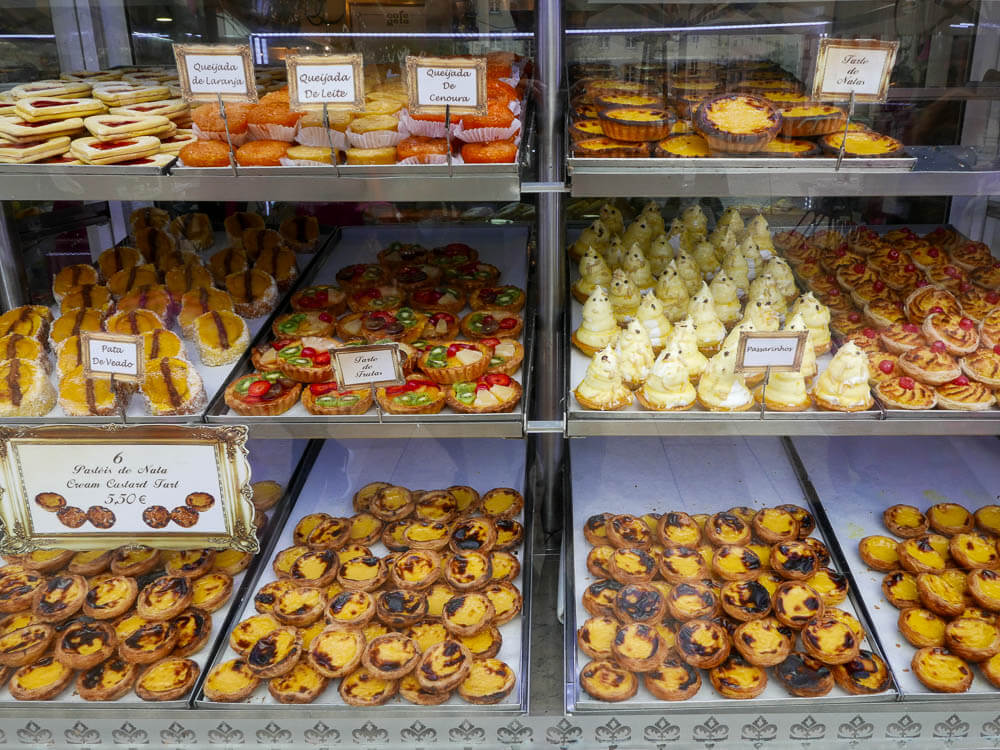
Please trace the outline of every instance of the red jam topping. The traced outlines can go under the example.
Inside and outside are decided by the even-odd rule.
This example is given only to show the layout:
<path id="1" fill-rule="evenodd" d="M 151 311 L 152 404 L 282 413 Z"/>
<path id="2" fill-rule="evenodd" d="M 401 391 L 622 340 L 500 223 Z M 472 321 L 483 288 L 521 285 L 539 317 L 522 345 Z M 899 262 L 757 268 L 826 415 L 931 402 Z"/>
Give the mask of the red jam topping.
<path id="1" fill-rule="evenodd" d="M 940 341 L 936 341 L 931 344 L 931 349 L 938 353 L 942 353 L 946 351 L 946 348 L 944 343 Z"/>
<path id="2" fill-rule="evenodd" d="M 969 318 L 963 317 L 959 323 L 959 327 L 965 331 L 969 331 L 973 329 L 975 325 L 973 321 Z"/>
<path id="3" fill-rule="evenodd" d="M 901 387 L 907 390 L 913 390 L 915 384 L 913 379 L 907 376 L 899 377 L 899 383 Z"/>
<path id="4" fill-rule="evenodd" d="M 89 145 L 89 148 L 96 150 L 100 150 L 104 151 L 136 145 L 138 142 L 134 140 L 128 140 L 124 141 L 96 142 Z"/>
<path id="5" fill-rule="evenodd" d="M 920 328 L 916 325 L 911 323 L 903 324 L 902 328 L 905 332 L 910 333 L 920 333 Z"/>
<path id="6" fill-rule="evenodd" d="M 881 360 L 878 366 L 880 371 L 887 375 L 891 374 L 894 370 L 895 366 L 894 362 L 891 360 Z"/>
<path id="7" fill-rule="evenodd" d="M 950 382 L 957 386 L 968 386 L 970 381 L 965 375 L 961 375 Z"/>

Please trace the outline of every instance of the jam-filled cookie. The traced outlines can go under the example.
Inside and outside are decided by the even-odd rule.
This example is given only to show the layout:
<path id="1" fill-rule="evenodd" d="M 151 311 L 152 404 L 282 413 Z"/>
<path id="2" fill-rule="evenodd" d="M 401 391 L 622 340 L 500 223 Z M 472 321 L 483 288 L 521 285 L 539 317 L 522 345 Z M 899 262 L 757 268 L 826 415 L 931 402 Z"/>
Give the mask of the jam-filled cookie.
<path id="1" fill-rule="evenodd" d="M 816 591 L 806 584 L 798 581 L 789 581 L 779 586 L 772 599 L 772 604 L 775 617 L 783 624 L 794 629 L 801 629 L 813 618 L 821 616 L 824 612 L 824 606 L 822 598 Z"/>
<path id="2" fill-rule="evenodd" d="M 658 699 L 672 701 L 680 701 L 688 699 L 698 692 L 702 683 L 700 672 L 689 664 L 677 658 L 669 657 L 652 670 L 645 673 L 643 677 L 643 682 L 647 689 Z"/>
<path id="3" fill-rule="evenodd" d="M 782 662 L 776 666 L 774 673 L 777 678 L 791 695 L 798 697 L 821 697 L 830 692 L 835 682 L 831 669 L 820 661 L 802 652 L 793 652 Z"/>
<path id="4" fill-rule="evenodd" d="M 593 661 L 584 666 L 580 674 L 580 683 L 582 688 L 595 699 L 607 702 L 618 702 L 627 700 L 635 695 L 638 687 L 638 681 L 634 674 L 620 667 L 612 661 Z"/>
<path id="5" fill-rule="evenodd" d="M 113 656 L 105 661 L 87 670 L 81 672 L 77 678 L 75 688 L 77 694 L 86 701 L 112 701 L 121 698 L 131 690 L 138 672 L 137 666 L 130 663 L 118 656 Z"/>
<path id="6" fill-rule="evenodd" d="M 723 663 L 730 654 L 731 644 L 728 632 L 720 625 L 710 620 L 698 619 L 686 622 L 677 630 L 675 646 L 678 653 L 687 663 L 700 668 L 709 669 Z"/>
<path id="7" fill-rule="evenodd" d="M 886 509 L 883 513 L 883 522 L 888 530 L 895 535 L 904 539 L 918 537 L 926 533 L 929 526 L 929 522 L 926 516 L 916 507 L 903 504 L 896 504 Z"/>
<path id="8" fill-rule="evenodd" d="M 786 633 L 785 629 L 774 617 L 765 617 L 744 622 L 737 627 L 732 636 L 733 646 L 748 662 L 757 666 L 766 667 L 774 666 L 783 662 L 792 649 L 793 641 Z"/>

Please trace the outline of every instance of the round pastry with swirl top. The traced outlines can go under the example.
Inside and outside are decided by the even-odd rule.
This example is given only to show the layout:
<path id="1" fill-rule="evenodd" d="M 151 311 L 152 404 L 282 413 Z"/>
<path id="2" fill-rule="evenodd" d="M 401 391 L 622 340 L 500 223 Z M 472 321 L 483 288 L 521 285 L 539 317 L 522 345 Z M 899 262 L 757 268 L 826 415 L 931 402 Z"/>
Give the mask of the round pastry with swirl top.
<path id="1" fill-rule="evenodd" d="M 752 153 L 761 149 L 775 137 L 782 127 L 782 116 L 779 110 L 769 101 L 761 97 L 747 94 L 723 94 L 704 99 L 698 106 L 693 119 L 694 128 L 706 141 L 712 150 L 736 153 Z"/>

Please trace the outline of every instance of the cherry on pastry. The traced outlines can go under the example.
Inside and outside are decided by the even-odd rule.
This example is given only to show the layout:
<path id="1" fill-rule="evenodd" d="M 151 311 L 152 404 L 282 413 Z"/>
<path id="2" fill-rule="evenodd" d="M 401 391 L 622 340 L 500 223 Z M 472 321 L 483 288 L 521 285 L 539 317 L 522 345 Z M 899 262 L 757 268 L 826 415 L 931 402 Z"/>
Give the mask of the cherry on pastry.
<path id="1" fill-rule="evenodd" d="M 929 314 L 944 313 L 944 309 L 939 306 L 934 306 L 929 310 Z"/>
<path id="2" fill-rule="evenodd" d="M 964 317 L 959 321 L 959 327 L 967 331 L 974 329 L 975 323 L 971 319 Z"/>
<path id="3" fill-rule="evenodd" d="M 862 332 L 865 337 L 873 340 L 878 337 L 879 333 L 875 329 L 868 327 L 862 330 Z"/>
<path id="4" fill-rule="evenodd" d="M 893 361 L 887 359 L 881 361 L 878 366 L 880 371 L 887 375 L 889 375 L 894 371 L 895 365 Z"/>
<path id="5" fill-rule="evenodd" d="M 888 252 L 888 258 L 892 260 L 896 260 L 901 256 L 898 250 L 893 249 Z"/>
<path id="6" fill-rule="evenodd" d="M 931 344 L 931 349 L 937 353 L 941 353 L 946 351 L 946 345 L 941 341 L 936 341 Z"/>
<path id="7" fill-rule="evenodd" d="M 958 386 L 965 386 L 969 385 L 969 379 L 965 375 L 961 375 L 953 380 L 951 384 Z"/>
<path id="8" fill-rule="evenodd" d="M 917 288 L 920 288 L 929 284 L 929 283 L 926 279 L 922 278 L 917 280 L 915 284 Z"/>
<path id="9" fill-rule="evenodd" d="M 912 263 L 908 263 L 904 268 L 904 270 L 908 273 L 914 273 L 917 269 L 917 267 Z"/>
<path id="10" fill-rule="evenodd" d="M 993 291 L 989 291 L 985 296 L 986 301 L 990 304 L 1000 304 L 1000 293 Z"/>
<path id="11" fill-rule="evenodd" d="M 994 354 L 995 353 L 999 355 L 1000 355 L 1000 344 L 998 344 L 993 347 Z"/>
<path id="12" fill-rule="evenodd" d="M 860 274 L 865 272 L 866 268 L 865 264 L 861 263 L 858 263 L 853 266 L 853 272 Z"/>
<path id="13" fill-rule="evenodd" d="M 848 315 L 848 320 L 853 323 L 858 323 L 861 319 L 861 314 L 857 312 L 853 312 Z"/>
<path id="14" fill-rule="evenodd" d="M 873 284 L 873 289 L 877 292 L 881 292 L 885 290 L 886 286 L 884 282 L 880 280 L 876 280 Z"/>
<path id="15" fill-rule="evenodd" d="M 936 247 L 931 247 L 927 252 L 928 256 L 935 258 L 939 257 L 940 253 L 939 249 Z"/>
<path id="16" fill-rule="evenodd" d="M 915 386 L 915 382 L 912 378 L 905 376 L 899 378 L 898 382 L 901 387 L 907 390 L 913 390 Z"/>
<path id="17" fill-rule="evenodd" d="M 905 323 L 902 327 L 905 332 L 910 333 L 919 333 L 921 329 L 917 325 L 910 323 Z"/>

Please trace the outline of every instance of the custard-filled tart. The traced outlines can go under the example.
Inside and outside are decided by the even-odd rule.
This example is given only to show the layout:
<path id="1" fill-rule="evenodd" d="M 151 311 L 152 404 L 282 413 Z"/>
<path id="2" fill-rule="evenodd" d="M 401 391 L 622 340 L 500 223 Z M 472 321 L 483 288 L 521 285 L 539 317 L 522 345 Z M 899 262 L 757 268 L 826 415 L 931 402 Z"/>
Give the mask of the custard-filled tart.
<path id="1" fill-rule="evenodd" d="M 449 549 L 453 552 L 457 553 L 469 551 L 488 553 L 492 551 L 497 541 L 497 531 L 496 526 L 492 520 L 486 517 L 471 517 L 457 522 L 452 526 L 450 536 L 447 542 Z"/>
<path id="2" fill-rule="evenodd" d="M 3 567 L 0 571 L 0 612 L 18 612 L 30 607 L 36 590 L 40 588 L 44 582 L 43 576 L 20 565 L 13 564 Z"/>
<path id="3" fill-rule="evenodd" d="M 807 623 L 801 632 L 802 644 L 808 654 L 828 665 L 842 664 L 852 660 L 857 656 L 861 644 L 851 629 L 843 623 L 835 619 L 818 617 Z"/>
<path id="4" fill-rule="evenodd" d="M 156 569 L 161 563 L 161 551 L 146 547 L 133 547 L 116 549 L 110 563 L 111 572 L 116 575 L 137 577 L 148 573 Z"/>
<path id="5" fill-rule="evenodd" d="M 792 104 L 781 109 L 782 123 L 781 134 L 788 137 L 811 137 L 838 132 L 842 132 L 846 121 L 846 114 L 841 108 L 814 102 Z"/>
<path id="6" fill-rule="evenodd" d="M 816 156 L 820 154 L 820 148 L 815 142 L 799 138 L 779 137 L 772 140 L 760 149 L 757 153 L 762 156 L 784 158 L 800 158 Z"/>
<path id="7" fill-rule="evenodd" d="M 72 679 L 75 673 L 73 669 L 56 660 L 53 656 L 44 656 L 33 663 L 20 667 L 12 676 L 8 684 L 8 688 L 12 696 L 18 700 L 49 700 L 60 694 Z"/>
<path id="8" fill-rule="evenodd" d="M 639 517 L 627 514 L 611 515 L 606 521 L 605 534 L 608 543 L 615 547 L 626 548 L 646 549 L 652 544 L 653 538 L 648 525 Z"/>
<path id="9" fill-rule="evenodd" d="M 28 622 L 24 622 L 22 626 L 14 628 L 0 636 L 0 664 L 4 667 L 19 667 L 33 662 L 47 652 L 55 634 L 53 626 L 37 621 L 31 616 Z M 19 622 L 14 624 L 20 625 L 23 623 Z"/>
<path id="10" fill-rule="evenodd" d="M 967 533 L 973 530 L 975 520 L 971 513 L 959 504 L 955 503 L 939 503 L 930 507 L 927 512 L 928 517 L 931 528 L 935 531 L 946 536 L 950 536 L 961 533 Z"/>
<path id="11" fill-rule="evenodd" d="M 389 573 L 392 581 L 397 588 L 411 590 L 423 590 L 427 589 L 438 580 L 442 572 L 442 564 L 440 556 L 432 550 L 411 550 L 397 556 L 389 565 Z"/>
<path id="12" fill-rule="evenodd" d="M 326 606 L 326 599 L 321 588 L 302 586 L 297 586 L 283 591 L 276 597 L 271 613 L 281 624 L 303 628 L 308 626 L 321 618 Z"/>
<path id="13" fill-rule="evenodd" d="M 148 701 L 161 701 L 174 700 L 187 694 L 193 687 L 200 673 L 200 669 L 194 660 L 170 657 L 150 665 L 138 678 L 135 684 L 135 692 L 142 699 Z"/>
<path id="14" fill-rule="evenodd" d="M 370 593 L 362 591 L 344 591 L 331 598 L 326 608 L 324 616 L 330 627 L 338 629 L 347 629 L 364 627 L 375 616 L 375 604 L 374 599 Z"/>
<path id="15" fill-rule="evenodd" d="M 296 558 L 289 568 L 288 577 L 295 585 L 318 587 L 324 587 L 330 584 L 337 576 L 340 565 L 339 558 L 336 551 L 331 549 L 321 549 L 317 550 L 309 550 Z"/>
<path id="16" fill-rule="evenodd" d="M 240 655 L 246 655 L 261 637 L 280 627 L 281 623 L 271 614 L 259 614 L 250 617 L 235 625 L 229 636 L 229 646 Z"/>
<path id="17" fill-rule="evenodd" d="M 794 540 L 774 544 L 771 549 L 770 562 L 771 569 L 787 580 L 804 580 L 812 576 L 820 567 L 816 552 L 806 541 Z"/>
<path id="18" fill-rule="evenodd" d="M 298 544 L 284 549 L 277 552 L 272 562 L 272 571 L 280 578 L 289 578 L 291 568 L 295 561 L 304 554 L 309 551 L 309 548 L 303 544 Z"/>
<path id="19" fill-rule="evenodd" d="M 945 631 L 945 645 L 951 653 L 973 663 L 984 662 L 1000 652 L 1000 632 L 995 622 L 973 617 L 961 617 L 947 624 Z"/>
<path id="20" fill-rule="evenodd" d="M 237 702 L 249 697 L 256 689 L 261 681 L 248 667 L 244 659 L 238 658 L 226 661 L 214 667 L 207 676 L 203 688 L 206 697 L 210 700 L 217 702 Z"/>
<path id="21" fill-rule="evenodd" d="M 639 548 L 619 548 L 611 550 L 607 562 L 607 569 L 611 577 L 623 583 L 643 583 L 651 581 L 657 571 L 657 559 L 646 550 Z"/>
<path id="22" fill-rule="evenodd" d="M 577 643 L 581 650 L 591 658 L 597 660 L 604 660 L 612 658 L 612 643 L 615 638 L 619 628 L 619 622 L 612 617 L 606 616 L 590 617 L 577 631 Z"/>
<path id="23" fill-rule="evenodd" d="M 40 573 L 48 573 L 57 571 L 65 566 L 73 558 L 73 552 L 69 550 L 53 549 L 35 549 L 27 555 L 16 558 L 16 563 L 25 568 Z"/>
<path id="24" fill-rule="evenodd" d="M 699 582 L 685 582 L 675 585 L 666 597 L 666 605 L 669 613 L 675 620 L 684 621 L 699 619 L 706 619 L 716 616 L 720 610 L 719 599 L 714 590 L 704 583 Z"/>
<path id="25" fill-rule="evenodd" d="M 476 634 L 490 625 L 495 617 L 495 608 L 490 598 L 483 593 L 475 592 L 457 594 L 446 602 L 441 615 L 442 623 L 449 633 L 459 636 L 468 636 Z"/>
<path id="26" fill-rule="evenodd" d="M 820 697 L 830 692 L 834 684 L 834 679 L 831 669 L 820 661 L 802 652 L 792 652 L 786 659 L 776 666 L 774 673 L 777 678 L 791 695 L 798 697 Z"/>
<path id="27" fill-rule="evenodd" d="M 390 627 L 399 628 L 413 625 L 423 620 L 428 615 L 428 603 L 427 598 L 422 592 L 401 590 L 380 591 L 375 597 L 376 609 L 376 615 L 380 621 Z"/>
<path id="28" fill-rule="evenodd" d="M 386 561 L 378 557 L 373 555 L 357 557 L 342 563 L 336 575 L 337 580 L 345 590 L 358 590 L 371 592 L 376 590 L 387 580 L 389 573 Z"/>
<path id="29" fill-rule="evenodd" d="M 749 699 L 759 696 L 767 686 L 767 674 L 765 670 L 748 662 L 741 655 L 731 654 L 723 663 L 711 669 L 709 673 L 709 678 L 717 692 L 724 697 L 732 699 Z"/>
<path id="30" fill-rule="evenodd" d="M 310 666 L 320 674 L 331 679 L 343 677 L 353 672 L 361 662 L 366 644 L 365 637 L 360 630 L 344 630 L 326 629 L 315 637 L 309 647 L 306 657 Z"/>
<path id="31" fill-rule="evenodd" d="M 414 640 L 420 648 L 421 652 L 425 651 L 431 646 L 449 639 L 448 631 L 439 623 L 429 619 L 429 620 L 411 626 L 402 631 L 404 635 L 406 635 Z M 488 639 L 492 635 L 490 629 L 482 632 Z M 478 638 L 480 634 L 470 638 L 470 640 Z"/>
<path id="32" fill-rule="evenodd" d="M 885 691 L 891 683 L 891 678 L 887 667 L 883 659 L 878 655 L 866 650 L 861 650 L 856 658 L 844 664 L 834 666 L 832 671 L 836 682 L 843 689 L 852 694 L 872 694 Z"/>
<path id="33" fill-rule="evenodd" d="M 487 705 L 500 703 L 513 690 L 516 680 L 516 676 L 512 668 L 505 663 L 495 658 L 487 658 L 474 660 L 467 676 L 458 687 L 459 695 L 468 703 L 483 705 Z"/>
<path id="34" fill-rule="evenodd" d="M 524 537 L 524 526 L 518 521 L 512 518 L 496 518 L 495 523 L 497 530 L 497 538 L 496 549 L 502 551 L 510 550 L 520 546 Z"/>
<path id="35" fill-rule="evenodd" d="M 327 687 L 328 679 L 316 670 L 306 660 L 300 660 L 289 672 L 268 681 L 268 691 L 277 702 L 284 704 L 307 704 L 313 702 Z"/>
<path id="36" fill-rule="evenodd" d="M 492 579 L 492 560 L 489 554 L 480 552 L 470 551 L 451 555 L 443 565 L 443 576 L 447 584 L 458 591 L 472 591 L 480 589 Z M 655 560 L 652 565 L 655 571 Z"/>
<path id="37" fill-rule="evenodd" d="M 40 620 L 44 622 L 57 622 L 67 619 L 80 610 L 83 605 L 88 589 L 86 579 L 81 576 L 73 575 L 63 576 L 57 575 L 48 579 L 35 589 L 32 600 L 32 612 Z"/>
<path id="38" fill-rule="evenodd" d="M 994 570 L 975 570 L 969 573 L 967 578 L 969 594 L 980 606 L 991 611 L 1000 611 L 1000 573 Z"/>
<path id="39" fill-rule="evenodd" d="M 704 99 L 698 106 L 693 119 L 694 128 L 706 141 L 712 150 L 739 153 L 751 153 L 760 150 L 775 137 L 782 127 L 782 116 L 779 110 L 769 101 L 761 97 L 747 94 L 723 94 Z"/>
<path id="40" fill-rule="evenodd" d="M 345 518 L 327 516 L 314 526 L 305 539 L 306 546 L 312 549 L 341 549 L 346 544 L 350 534 L 350 522 Z"/>
<path id="41" fill-rule="evenodd" d="M 108 623 L 99 621 L 91 622 L 75 621 L 62 631 L 55 640 L 54 656 L 60 662 L 74 669 L 89 669 L 99 664 L 113 655 L 117 644 L 117 638 L 114 628 Z"/>
<path id="42" fill-rule="evenodd" d="M 753 533 L 762 541 L 769 544 L 799 539 L 799 524 L 794 514 L 787 510 L 775 507 L 763 509 L 753 516 L 752 525 Z"/>
<path id="43" fill-rule="evenodd" d="M 731 646 L 729 635 L 723 627 L 717 623 L 707 619 L 695 619 L 685 623 L 677 630 L 675 647 L 679 655 L 690 665 L 701 668 L 709 669 L 723 663 L 729 657 Z"/>
<path id="44" fill-rule="evenodd" d="M 598 115 L 604 134 L 613 139 L 629 142 L 648 142 L 663 138 L 669 134 L 674 119 L 668 110 L 652 106 L 628 106 L 626 107 L 615 107 L 601 110 Z"/>
<path id="45" fill-rule="evenodd" d="M 882 516 L 886 528 L 892 533 L 902 538 L 910 538 L 920 536 L 927 532 L 929 525 L 927 517 L 917 508 L 911 505 L 897 504 L 886 509 Z"/>
<path id="46" fill-rule="evenodd" d="M 415 641 L 399 633 L 390 633 L 378 637 L 368 642 L 362 656 L 362 664 L 373 675 L 384 680 L 396 680 L 412 671 L 417 665 L 421 658 L 421 652 Z"/>
<path id="47" fill-rule="evenodd" d="M 674 657 L 668 657 L 654 669 L 645 673 L 643 679 L 644 685 L 654 696 L 662 700 L 677 701 L 688 699 L 698 692 L 702 683 L 699 671 L 685 662 Z"/>
<path id="48" fill-rule="evenodd" d="M 847 133 L 846 138 L 842 132 L 836 132 L 823 136 L 819 142 L 824 151 L 837 155 L 843 146 L 845 157 L 862 158 L 875 158 L 898 157 L 904 155 L 903 143 L 889 136 L 867 131 L 854 131 Z"/>
<path id="49" fill-rule="evenodd" d="M 848 591 L 847 577 L 829 568 L 820 568 L 818 571 L 804 581 L 822 597 L 825 606 L 834 607 L 846 599 Z"/>
<path id="50" fill-rule="evenodd" d="M 663 578 L 670 583 L 677 584 L 684 582 L 696 582 L 708 577 L 708 568 L 703 557 L 697 549 L 681 546 L 672 546 L 665 549 L 660 555 L 659 570 Z"/>
<path id="51" fill-rule="evenodd" d="M 670 644 L 662 638 L 654 627 L 641 623 L 629 623 L 618 628 L 611 644 L 612 653 L 616 661 L 626 668 L 636 672 L 643 672 L 652 670 L 662 662 L 670 651 Z"/>
<path id="52" fill-rule="evenodd" d="M 170 655 L 179 637 L 179 633 L 175 625 L 170 621 L 152 622 L 146 621 L 137 615 L 127 616 L 114 623 L 118 640 L 119 654 L 129 661 L 141 664 L 148 664 Z"/>
<path id="53" fill-rule="evenodd" d="M 706 537 L 712 544 L 721 545 L 743 545 L 749 543 L 751 539 L 751 531 L 749 522 L 730 512 L 713 514 L 705 524 L 704 531 Z"/>
<path id="54" fill-rule="evenodd" d="M 179 614 L 192 603 L 193 593 L 193 588 L 190 580 L 181 576 L 163 576 L 145 587 L 139 592 L 136 602 L 136 611 L 139 616 L 150 621 L 168 620 Z"/>
<path id="55" fill-rule="evenodd" d="M 821 596 L 813 589 L 805 583 L 797 581 L 788 581 L 779 586 L 772 599 L 772 604 L 775 617 L 784 625 L 797 629 L 804 627 L 810 620 L 823 614 L 825 607 Z"/>
<path id="56" fill-rule="evenodd" d="M 767 589 L 755 580 L 748 581 L 729 581 L 722 588 L 719 598 L 723 611 L 731 617 L 742 622 L 765 617 L 771 610 L 771 596 Z"/>
<path id="57" fill-rule="evenodd" d="M 262 636 L 253 646 L 247 654 L 246 658 L 248 669 L 260 678 L 269 678 L 279 676 L 290 671 L 299 660 L 302 652 L 302 636 L 294 626 L 284 626 L 275 629 Z"/>
<path id="58" fill-rule="evenodd" d="M 885 572 L 896 570 L 900 564 L 900 560 L 898 548 L 900 544 L 894 539 L 881 535 L 873 535 L 863 538 L 859 543 L 859 554 L 866 565 L 875 570 Z"/>
<path id="59" fill-rule="evenodd" d="M 521 612 L 523 605 L 523 598 L 521 593 L 511 582 L 496 582 L 488 585 L 482 591 L 492 603 L 495 609 L 492 625 L 500 626 L 510 621 Z"/>
<path id="60" fill-rule="evenodd" d="M 962 375 L 948 383 L 940 384 L 936 389 L 938 406 L 947 410 L 970 411 L 984 411 L 993 407 L 996 403 L 996 398 L 992 389 L 987 385 Z"/>
<path id="61" fill-rule="evenodd" d="M 971 685 L 973 677 L 972 670 L 964 660 L 940 647 L 926 647 L 918 650 L 911 659 L 911 668 L 919 680 L 929 689 L 936 692 L 958 693 L 967 691 Z"/>
<path id="62" fill-rule="evenodd" d="M 927 316 L 933 313 L 941 312 L 951 315 L 962 315 L 962 309 L 958 301 L 953 294 L 939 286 L 927 285 L 918 288 L 909 294 L 905 300 L 904 307 L 907 318 L 914 324 L 921 325 Z"/>
<path id="63" fill-rule="evenodd" d="M 963 568 L 967 570 L 997 568 L 1000 563 L 1000 555 L 997 548 L 995 539 L 979 533 L 962 532 L 952 536 L 949 542 L 949 551 L 953 559 Z"/>
<path id="64" fill-rule="evenodd" d="M 167 576 L 179 576 L 189 578 L 196 578 L 208 572 L 212 568 L 216 554 L 216 550 L 206 549 L 166 552 L 163 561 Z"/>
<path id="65" fill-rule="evenodd" d="M 490 490 L 482 496 L 480 506 L 483 514 L 497 522 L 514 518 L 520 514 L 524 507 L 524 496 L 515 489 L 507 487 L 498 487 Z M 641 542 L 637 544 L 625 544 L 629 536 L 624 531 L 614 524 L 612 519 L 608 526 L 609 540 L 614 544 L 616 538 L 620 538 L 623 543 L 615 546 L 646 547 Z"/>
<path id="66" fill-rule="evenodd" d="M 903 609 L 920 606 L 920 599 L 915 576 L 911 573 L 904 571 L 894 571 L 886 575 L 883 579 L 881 587 L 883 594 L 890 603 L 898 609 Z"/>
<path id="67" fill-rule="evenodd" d="M 580 685 L 590 695 L 596 699 L 607 702 L 618 702 L 627 700 L 636 694 L 639 682 L 633 673 L 620 667 L 614 661 L 592 661 L 583 667 L 580 674 Z"/>
<path id="68" fill-rule="evenodd" d="M 724 544 L 716 548 L 712 561 L 712 570 L 715 575 L 726 581 L 747 581 L 756 579 L 763 567 L 759 557 L 753 551 L 746 547 L 728 544 Z"/>
<path id="69" fill-rule="evenodd" d="M 85 700 L 92 701 L 112 701 L 122 697 L 131 690 L 138 672 L 136 665 L 129 663 L 118 656 L 112 656 L 105 661 L 87 670 L 81 672 L 77 678 L 75 688 L 76 693 Z"/>
<path id="70" fill-rule="evenodd" d="M 582 603 L 587 612 L 596 617 L 606 616 L 618 618 L 615 611 L 618 595 L 623 589 L 627 590 L 627 597 L 623 602 L 623 611 L 638 614 L 637 620 L 650 621 L 662 616 L 666 611 L 666 599 L 655 587 L 634 585 L 625 586 L 613 580 L 599 580 L 587 586 L 582 597 Z M 649 603 L 656 605 L 648 609 L 649 615 L 645 614 Z"/>
<path id="71" fill-rule="evenodd" d="M 918 648 L 944 645 L 944 635 L 947 622 L 935 613 L 919 606 L 913 606 L 902 610 L 898 619 L 898 627 L 902 635 L 909 643 Z"/>
<path id="72" fill-rule="evenodd" d="M 419 684 L 427 690 L 438 691 L 448 691 L 460 685 L 470 673 L 473 661 L 471 653 L 460 641 L 450 638 L 427 648 L 420 657 L 415 672 Z"/>
<path id="73" fill-rule="evenodd" d="M 785 628 L 774 617 L 764 617 L 744 622 L 737 626 L 732 636 L 733 646 L 749 663 L 763 667 L 775 666 L 782 663 L 792 649 L 793 641 L 785 632 Z"/>
<path id="74" fill-rule="evenodd" d="M 920 330 L 929 342 L 941 341 L 948 352 L 954 356 L 961 356 L 972 353 L 979 347 L 980 337 L 975 320 L 963 315 L 931 312 L 924 320 Z"/>

